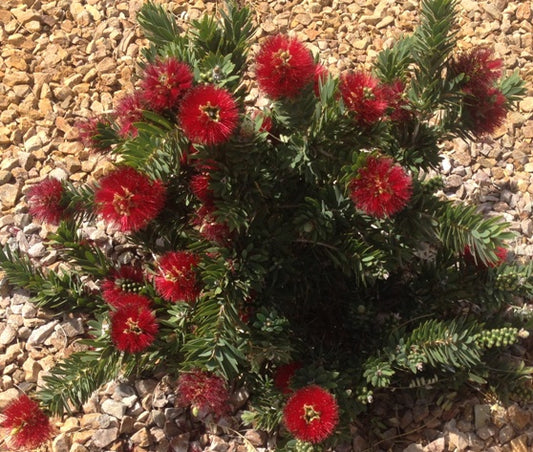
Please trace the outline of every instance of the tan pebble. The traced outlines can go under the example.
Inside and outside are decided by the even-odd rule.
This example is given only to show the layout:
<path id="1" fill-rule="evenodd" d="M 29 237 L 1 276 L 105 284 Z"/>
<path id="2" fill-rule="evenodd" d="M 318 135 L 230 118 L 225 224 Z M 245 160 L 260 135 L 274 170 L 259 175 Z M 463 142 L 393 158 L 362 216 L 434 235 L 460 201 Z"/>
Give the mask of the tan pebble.
<path id="1" fill-rule="evenodd" d="M 527 96 L 529 97 L 525 97 L 520 103 L 520 110 L 524 112 L 533 112 L 533 96 Z"/>
<path id="2" fill-rule="evenodd" d="M 519 4 L 516 10 L 516 18 L 519 20 L 529 20 L 532 16 L 532 6 L 530 1 L 524 1 Z"/>
<path id="3" fill-rule="evenodd" d="M 33 33 L 37 33 L 41 31 L 41 23 L 37 20 L 32 20 L 25 25 L 25 27 L 29 32 Z"/>

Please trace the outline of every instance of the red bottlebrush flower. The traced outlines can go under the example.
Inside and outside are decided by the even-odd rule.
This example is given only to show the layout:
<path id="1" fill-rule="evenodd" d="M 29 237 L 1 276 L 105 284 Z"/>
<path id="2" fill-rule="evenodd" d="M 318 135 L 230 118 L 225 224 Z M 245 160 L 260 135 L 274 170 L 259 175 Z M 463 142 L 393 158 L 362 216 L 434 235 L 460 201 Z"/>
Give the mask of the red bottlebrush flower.
<path id="1" fill-rule="evenodd" d="M 158 324 L 154 312 L 149 309 L 149 300 L 145 297 L 134 294 L 128 295 L 129 301 L 119 306 L 117 310 L 111 314 L 111 338 L 113 342 L 119 350 L 134 353 L 140 352 L 146 349 L 154 342 L 158 329 Z"/>
<path id="2" fill-rule="evenodd" d="M 359 124 L 363 126 L 371 126 L 384 116 L 387 108 L 386 92 L 379 84 L 378 80 L 363 72 L 355 72 L 343 76 L 339 87 L 342 99 L 349 110 L 355 113 L 356 119 Z"/>
<path id="3" fill-rule="evenodd" d="M 129 306 L 133 305 L 138 306 L 143 306 L 147 309 L 150 309 L 152 304 L 151 300 L 147 297 L 136 293 L 130 292 L 123 292 L 113 299 L 113 302 L 106 301 L 112 306 L 119 309 L 125 306 Z"/>
<path id="4" fill-rule="evenodd" d="M 317 97 L 321 96 L 320 95 L 320 86 L 321 82 L 323 84 L 327 78 L 328 74 L 328 71 L 325 66 L 321 65 L 322 64 L 318 64 L 315 66 L 314 75 L 314 92 Z"/>
<path id="5" fill-rule="evenodd" d="M 116 107 L 115 114 L 119 123 L 120 128 L 119 131 L 119 135 L 124 138 L 135 137 L 138 133 L 137 129 L 134 125 L 134 123 L 142 121 L 143 117 L 143 106 L 140 92 L 135 92 L 135 93 L 127 96 L 121 99 Z"/>
<path id="6" fill-rule="evenodd" d="M 26 196 L 29 206 L 29 213 L 39 220 L 52 224 L 57 225 L 65 215 L 65 208 L 62 204 L 62 199 L 64 191 L 62 184 L 59 180 L 52 178 L 47 178 L 30 188 Z"/>
<path id="7" fill-rule="evenodd" d="M 239 116 L 237 105 L 230 93 L 224 89 L 216 87 L 212 85 L 200 85 L 191 89 L 184 98 L 181 103 L 178 115 L 179 122 L 185 134 L 191 142 L 208 145 L 216 145 L 226 142 L 230 137 L 237 125 Z"/>
<path id="8" fill-rule="evenodd" d="M 195 370 L 191 372 L 181 374 L 178 380 L 178 386 L 177 390 L 179 399 L 179 404 L 183 406 L 187 406 L 191 405 L 194 415 L 212 413 L 217 416 L 221 416 L 227 413 L 229 409 L 229 393 L 226 382 L 222 377 L 200 370 Z"/>
<path id="9" fill-rule="evenodd" d="M 313 385 L 297 390 L 288 401 L 284 409 L 284 421 L 287 428 L 297 439 L 312 443 L 319 443 L 331 435 L 336 427 L 338 422 L 338 405 L 333 395 L 319 386 Z"/>
<path id="10" fill-rule="evenodd" d="M 279 389 L 283 394 L 289 394 L 294 391 L 290 388 L 291 380 L 297 370 L 301 368 L 302 364 L 298 362 L 290 362 L 292 363 L 285 364 L 278 367 L 274 375 L 274 383 L 275 387 Z"/>
<path id="11" fill-rule="evenodd" d="M 146 104 L 156 111 L 160 111 L 175 108 L 186 91 L 192 87 L 193 79 L 193 75 L 188 65 L 177 60 L 176 58 L 171 57 L 164 60 L 148 65 L 145 70 L 144 78 L 141 85 L 142 90 L 142 97 Z"/>
<path id="12" fill-rule="evenodd" d="M 269 114 L 265 113 L 265 111 L 257 109 L 253 109 L 251 116 L 251 119 L 255 122 L 260 120 L 259 132 L 264 132 L 271 133 L 273 125 L 272 118 Z"/>
<path id="13" fill-rule="evenodd" d="M 496 261 L 490 264 L 491 267 L 497 267 L 501 265 L 507 260 L 508 254 L 508 250 L 504 247 L 499 246 L 498 248 L 497 246 L 495 253 L 497 257 Z"/>
<path id="14" fill-rule="evenodd" d="M 100 187 L 95 194 L 95 201 L 97 205 L 97 212 L 101 214 L 106 221 L 117 223 L 122 231 L 136 231 L 144 227 L 160 213 L 165 201 L 165 188 L 162 182 L 158 180 L 152 180 L 147 176 L 130 167 L 122 167 L 105 176 L 100 182 Z"/>
<path id="15" fill-rule="evenodd" d="M 6 445 L 14 450 L 29 449 L 35 449 L 52 437 L 52 427 L 48 417 L 40 408 L 38 403 L 30 399 L 27 395 L 24 394 L 10 402 L 4 410 L 2 414 L 3 419 L 0 423 L 0 428 L 9 430 L 5 437 Z"/>
<path id="16" fill-rule="evenodd" d="M 193 194 L 201 201 L 205 203 L 210 203 L 213 199 L 213 192 L 209 186 L 210 180 L 210 176 L 208 172 L 202 172 L 196 174 L 191 177 L 189 186 Z"/>
<path id="17" fill-rule="evenodd" d="M 190 145 L 188 149 L 188 150 L 182 152 L 182 154 L 180 158 L 180 165 L 185 166 L 186 166 L 190 165 L 193 161 L 193 156 L 198 153 L 198 150 L 192 145 Z"/>
<path id="18" fill-rule="evenodd" d="M 508 252 L 507 248 L 499 246 L 495 249 L 496 259 L 494 262 L 483 263 L 481 260 L 476 258 L 472 252 L 471 248 L 466 244 L 463 254 L 465 261 L 471 264 L 475 265 L 480 269 L 495 268 L 501 265 L 506 261 L 508 256 Z"/>
<path id="19" fill-rule="evenodd" d="M 309 50 L 298 40 L 282 35 L 276 35 L 267 39 L 262 45 L 256 58 L 256 74 L 258 86 L 270 97 L 274 99 L 291 98 L 298 96 L 305 86 L 312 81 L 315 68 L 313 58 Z"/>
<path id="20" fill-rule="evenodd" d="M 500 126 L 504 123 L 507 113 L 507 102 L 505 97 L 501 91 L 497 88 L 485 87 L 480 85 L 476 88 L 466 90 L 465 106 L 462 117 L 465 123 L 475 135 L 480 136 L 492 133 Z"/>
<path id="21" fill-rule="evenodd" d="M 101 287 L 103 296 L 107 303 L 116 307 L 120 302 L 124 295 L 135 294 L 144 287 L 144 276 L 141 269 L 130 265 L 122 265 L 118 270 L 114 269 L 110 272 L 110 275 L 102 283 Z"/>
<path id="22" fill-rule="evenodd" d="M 75 125 L 79 133 L 79 138 L 83 145 L 93 151 L 102 152 L 109 150 L 109 146 L 101 143 L 99 127 L 109 125 L 109 121 L 107 119 L 100 117 L 93 117 L 85 120 L 78 121 Z"/>
<path id="23" fill-rule="evenodd" d="M 208 203 L 203 206 L 196 212 L 196 216 L 193 221 L 193 225 L 198 226 L 199 233 L 207 240 L 216 243 L 222 246 L 229 244 L 231 237 L 231 233 L 227 224 L 219 222 L 214 213 L 214 209 L 212 205 Z"/>
<path id="24" fill-rule="evenodd" d="M 184 251 L 168 252 L 159 259 L 159 273 L 154 279 L 155 287 L 159 294 L 167 301 L 176 302 L 182 301 L 192 303 L 197 299 L 201 291 L 200 285 L 196 273 L 196 268 L 200 260 L 198 256 L 192 253 Z"/>
<path id="25" fill-rule="evenodd" d="M 412 181 L 410 176 L 406 174 L 403 168 L 397 165 L 394 165 L 392 159 L 383 157 L 378 158 L 371 156 L 367 160 L 365 166 L 359 169 L 357 176 L 350 182 L 350 196 L 356 207 L 362 210 L 368 214 L 379 218 L 392 215 L 403 209 L 407 203 L 412 193 Z"/>
<path id="26" fill-rule="evenodd" d="M 502 59 L 493 59 L 493 55 L 491 50 L 486 48 L 475 48 L 467 52 L 463 53 L 452 61 L 450 69 L 453 76 L 464 74 L 464 78 L 461 83 L 466 87 L 475 88 L 481 86 L 492 86 L 497 79 L 502 75 Z"/>
<path id="27" fill-rule="evenodd" d="M 404 95 L 405 85 L 401 80 L 397 80 L 392 83 L 383 87 L 388 107 L 387 109 L 390 120 L 396 123 L 403 123 L 410 120 L 413 113 L 405 108 L 403 108 L 410 104 Z"/>

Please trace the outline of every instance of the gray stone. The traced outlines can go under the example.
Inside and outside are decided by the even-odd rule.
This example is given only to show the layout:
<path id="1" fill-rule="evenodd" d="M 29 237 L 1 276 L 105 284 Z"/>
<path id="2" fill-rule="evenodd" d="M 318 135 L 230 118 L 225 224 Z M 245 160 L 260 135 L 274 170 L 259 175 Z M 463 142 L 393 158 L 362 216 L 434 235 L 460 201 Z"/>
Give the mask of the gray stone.
<path id="1" fill-rule="evenodd" d="M 491 410 L 490 405 L 486 404 L 475 404 L 474 407 L 474 425 L 476 430 L 477 430 L 488 425 L 491 419 Z"/>
<path id="2" fill-rule="evenodd" d="M 12 175 L 10 171 L 6 170 L 0 170 L 0 185 L 2 185 L 6 184 L 10 182 L 12 178 Z"/>
<path id="3" fill-rule="evenodd" d="M 56 326 L 54 330 L 61 330 L 67 337 L 71 338 L 84 333 L 85 332 L 84 325 L 82 319 L 78 318 L 73 318 Z"/>
<path id="4" fill-rule="evenodd" d="M 514 428 L 510 425 L 504 425 L 500 430 L 498 437 L 498 439 L 500 444 L 505 444 L 509 442 L 515 435 Z"/>
<path id="5" fill-rule="evenodd" d="M 121 383 L 117 384 L 114 390 L 113 397 L 118 400 L 131 396 L 136 396 L 135 389 L 131 386 L 125 383 Z"/>
<path id="6" fill-rule="evenodd" d="M 521 232 L 527 237 L 531 237 L 533 234 L 533 220 L 529 219 L 524 219 L 520 224 Z"/>
<path id="7" fill-rule="evenodd" d="M 410 444 L 409 446 L 404 449 L 403 448 L 403 452 L 424 452 L 424 446 L 423 446 L 419 444 Z"/>
<path id="8" fill-rule="evenodd" d="M 33 330 L 30 336 L 27 341 L 27 344 L 33 346 L 43 344 L 46 339 L 51 335 L 54 330 L 55 326 L 58 324 L 58 320 L 54 320 L 43 325 Z"/>
<path id="9" fill-rule="evenodd" d="M 211 435 L 210 436 L 210 440 L 211 440 L 209 448 L 205 450 L 209 451 L 224 452 L 228 451 L 228 450 L 230 446 L 225 440 L 217 436 Z"/>
<path id="10" fill-rule="evenodd" d="M 113 427 L 115 428 L 104 429 L 100 429 L 95 431 L 92 437 L 92 444 L 97 447 L 101 449 L 105 448 L 107 446 L 113 442 L 118 438 L 119 432 L 119 428 Z"/>
<path id="11" fill-rule="evenodd" d="M 149 394 L 151 395 L 156 387 L 157 385 L 157 381 L 152 379 L 143 379 L 145 380 L 140 380 L 135 382 L 135 385 L 136 389 L 140 396 L 142 398 Z"/>
<path id="12" fill-rule="evenodd" d="M 54 438 L 52 442 L 52 452 L 70 452 L 70 448 L 71 442 L 70 437 L 64 433 L 61 433 Z"/>
<path id="13" fill-rule="evenodd" d="M 485 441 L 494 436 L 498 431 L 495 427 L 490 425 L 488 426 L 485 425 L 475 430 L 478 437 Z"/>
<path id="14" fill-rule="evenodd" d="M 30 152 L 24 152 L 20 151 L 17 155 L 19 160 L 19 166 L 27 171 L 29 171 L 35 164 L 35 160 L 36 162 L 35 156 Z"/>
<path id="15" fill-rule="evenodd" d="M 153 410 L 151 413 L 151 418 L 153 423 L 158 427 L 163 428 L 166 422 L 166 418 L 164 412 L 160 410 Z"/>
<path id="16" fill-rule="evenodd" d="M 30 302 L 30 297 L 28 292 L 24 290 L 20 289 L 17 289 L 17 290 L 13 292 L 12 301 L 12 305 L 22 305 L 27 303 Z"/>
<path id="17" fill-rule="evenodd" d="M 175 436 L 171 438 L 170 445 L 170 450 L 174 452 L 189 452 L 190 437 L 190 433 L 186 432 Z"/>
<path id="18" fill-rule="evenodd" d="M 265 432 L 260 431 L 256 430 L 247 430 L 245 433 L 244 437 L 249 443 L 255 447 L 262 447 L 266 444 L 267 438 Z"/>
<path id="19" fill-rule="evenodd" d="M 107 399 L 101 403 L 101 410 L 105 413 L 115 417 L 121 420 L 126 411 L 126 406 L 119 402 L 111 399 Z"/>
<path id="20" fill-rule="evenodd" d="M 519 431 L 525 429 L 530 423 L 531 419 L 531 415 L 529 411 L 521 408 L 517 404 L 513 404 L 508 408 L 507 413 L 510 421 L 513 427 Z"/>
<path id="21" fill-rule="evenodd" d="M 120 431 L 119 429 L 120 434 L 130 434 L 134 431 L 134 427 L 135 419 L 131 416 L 126 416 L 128 415 L 124 416 L 123 417 L 120 424 Z"/>
<path id="22" fill-rule="evenodd" d="M 424 452 L 445 452 L 446 448 L 446 444 L 444 436 L 436 439 L 428 444 L 423 448 Z"/>
<path id="23" fill-rule="evenodd" d="M 463 451 L 469 446 L 468 435 L 458 430 L 452 430 L 448 432 L 448 438 L 449 446 L 453 451 L 454 446 L 458 452 Z"/>
<path id="24" fill-rule="evenodd" d="M 249 392 L 246 388 L 242 387 L 232 393 L 231 396 L 230 402 L 233 407 L 237 410 L 243 407 L 247 402 L 249 398 Z"/>
<path id="25" fill-rule="evenodd" d="M 97 418 L 96 419 L 97 425 L 102 429 L 107 429 L 112 427 L 116 427 L 119 425 L 117 420 L 113 417 L 108 414 L 104 413 L 105 414 L 99 414 Z"/>
<path id="26" fill-rule="evenodd" d="M 151 435 L 150 434 L 147 428 L 142 428 L 134 434 L 130 438 L 133 443 L 139 447 L 147 448 L 151 445 L 152 441 Z"/>

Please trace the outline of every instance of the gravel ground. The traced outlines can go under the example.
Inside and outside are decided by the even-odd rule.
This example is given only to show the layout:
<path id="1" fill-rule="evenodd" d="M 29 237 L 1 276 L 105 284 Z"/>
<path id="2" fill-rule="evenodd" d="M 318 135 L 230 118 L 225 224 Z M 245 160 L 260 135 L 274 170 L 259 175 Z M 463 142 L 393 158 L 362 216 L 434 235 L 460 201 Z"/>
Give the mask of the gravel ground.
<path id="1" fill-rule="evenodd" d="M 30 186 L 47 175 L 82 183 L 100 177 L 111 165 L 104 157 L 90 153 L 77 141 L 76 120 L 113 109 L 115 99 L 132 90 L 136 75 L 135 63 L 144 42 L 134 19 L 142 0 L 4 0 L 0 6 L 0 177 L 0 244 L 16 243 L 44 266 L 57 267 L 56 256 L 41 244 L 49 229 L 30 221 L 24 194 Z M 533 10 L 531 1 L 492 0 L 488 1 L 459 0 L 459 47 L 464 49 L 480 45 L 491 45 L 509 70 L 518 69 L 528 88 L 527 96 L 494 136 L 473 144 L 459 140 L 446 144 L 441 170 L 446 176 L 445 195 L 478 204 L 485 213 L 503 215 L 518 234 L 511 247 L 516 255 L 527 260 L 533 256 L 533 218 L 531 213 L 533 190 Z M 200 425 L 187 422 L 182 410 L 174 408 L 173 382 L 159 375 L 157 379 L 111 383 L 96 394 L 77 415 L 57 420 L 57 435 L 46 450 L 57 452 L 112 451 L 246 451 L 242 438 L 226 433 L 239 427 L 236 418 L 224 419 L 225 425 L 203 430 Z M 504 406 L 480 396 L 443 403 L 401 395 L 393 401 L 376 401 L 373 412 L 383 420 L 378 433 L 369 433 L 368 425 L 353 426 L 353 442 L 343 450 L 366 451 L 499 451 L 522 452 L 533 450 L 533 406 Z M 332 73 L 358 68 L 370 68 L 378 51 L 392 44 L 402 33 L 410 33 L 417 22 L 418 0 L 291 0 L 251 1 L 259 28 L 258 39 L 274 32 L 293 32 L 321 55 L 321 59 Z M 76 340 L 86 332 L 83 319 L 71 317 L 56 318 L 34 307 L 24 291 L 10 289 L 0 275 L 0 410 L 21 390 L 32 390 L 53 363 L 76 347 Z M 223 2 L 182 0 L 171 2 L 171 9 L 185 21 L 220 7 Z M 268 450 L 268 440 L 261 432 L 239 430 L 256 450 Z M 103 224 L 84 232 L 94 240 L 109 244 Z M 244 395 L 235 394 L 237 404 L 244 400 Z M 127 246 L 118 249 L 127 259 Z"/>

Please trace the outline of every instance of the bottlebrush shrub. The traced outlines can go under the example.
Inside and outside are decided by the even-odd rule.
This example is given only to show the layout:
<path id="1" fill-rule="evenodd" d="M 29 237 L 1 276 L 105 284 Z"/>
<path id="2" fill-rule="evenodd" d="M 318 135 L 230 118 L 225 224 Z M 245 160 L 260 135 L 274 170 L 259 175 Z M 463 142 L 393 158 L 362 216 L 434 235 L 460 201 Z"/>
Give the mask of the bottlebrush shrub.
<path id="1" fill-rule="evenodd" d="M 472 206 L 451 202 L 441 195 L 442 182 L 437 173 L 442 143 L 454 137 L 472 139 L 493 132 L 525 90 L 518 74 L 504 75 L 501 62 L 486 48 L 455 52 L 454 0 L 423 0 L 417 31 L 379 54 L 372 73 L 358 68 L 335 77 L 294 36 L 276 35 L 260 41 L 253 55 L 247 53 L 254 36 L 249 11 L 230 4 L 219 18 L 205 17 L 182 31 L 163 7 L 147 2 L 137 18 L 151 44 L 144 50 L 138 90 L 118 100 L 115 114 L 90 119 L 80 125 L 80 139 L 95 152 L 107 152 L 117 167 L 94 185 L 78 186 L 46 179 L 27 193 L 29 208 L 37 220 L 59 224 L 47 241 L 72 271 L 46 272 L 17 250 L 4 246 L 0 260 L 10 282 L 30 290 L 37 305 L 59 311 L 83 310 L 92 313 L 86 351 L 74 353 L 53 368 L 36 395 L 46 413 L 62 414 L 82 404 L 101 384 L 113 379 L 164 371 L 176 377 L 180 403 L 215 419 L 232 412 L 229 390 L 245 386 L 251 395 L 241 421 L 271 432 L 280 429 L 279 448 L 332 448 L 377 393 L 405 387 L 457 389 L 468 383 L 523 392 L 530 372 L 510 346 L 528 334 L 529 318 L 523 314 L 533 293 L 533 264 L 515 261 L 503 251 L 512 237 L 501 217 L 485 217 Z M 79 232 L 99 218 L 125 235 L 137 251 L 130 263 L 119 262 Z M 261 110 L 247 93 L 255 83 L 271 104 Z"/>

